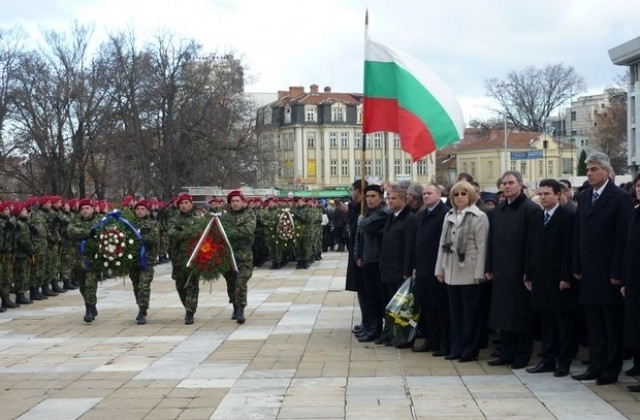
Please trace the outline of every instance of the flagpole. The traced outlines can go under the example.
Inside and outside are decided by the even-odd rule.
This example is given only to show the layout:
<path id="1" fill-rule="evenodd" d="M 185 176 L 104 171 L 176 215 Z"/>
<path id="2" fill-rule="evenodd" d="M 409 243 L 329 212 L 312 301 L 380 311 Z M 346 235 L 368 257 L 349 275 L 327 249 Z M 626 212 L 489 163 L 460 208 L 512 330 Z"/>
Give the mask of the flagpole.
<path id="1" fill-rule="evenodd" d="M 365 198 L 366 162 L 365 158 L 367 134 L 362 133 L 361 158 L 361 192 L 360 215 L 365 215 Z M 365 56 L 363 62 L 365 68 L 368 50 L 368 9 L 366 9 L 365 14 L 364 48 L 364 54 Z M 366 114 L 364 110 L 365 106 L 366 96 L 365 90 L 366 82 L 364 79 L 366 76 L 366 67 L 363 73 L 363 99 L 362 127 L 364 127 L 364 121 Z"/>

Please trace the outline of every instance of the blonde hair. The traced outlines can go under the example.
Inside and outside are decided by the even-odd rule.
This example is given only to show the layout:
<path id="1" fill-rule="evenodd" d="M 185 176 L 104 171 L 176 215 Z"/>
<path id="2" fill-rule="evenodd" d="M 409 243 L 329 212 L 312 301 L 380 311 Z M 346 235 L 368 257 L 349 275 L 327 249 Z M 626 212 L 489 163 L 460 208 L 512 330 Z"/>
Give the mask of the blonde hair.
<path id="1" fill-rule="evenodd" d="M 460 192 L 466 192 L 469 199 L 469 206 L 474 205 L 478 200 L 478 195 L 476 189 L 473 185 L 466 181 L 459 181 L 452 186 L 450 190 L 449 194 L 451 198 L 450 202 L 454 209 L 458 210 L 455 201 L 454 197 L 453 197 L 455 193 Z"/>

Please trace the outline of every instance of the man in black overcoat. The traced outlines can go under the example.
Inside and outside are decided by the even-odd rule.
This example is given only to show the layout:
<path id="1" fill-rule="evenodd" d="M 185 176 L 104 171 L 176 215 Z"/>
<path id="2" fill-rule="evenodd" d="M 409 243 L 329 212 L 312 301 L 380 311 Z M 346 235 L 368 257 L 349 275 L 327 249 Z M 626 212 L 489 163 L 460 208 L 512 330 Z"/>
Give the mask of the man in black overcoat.
<path id="1" fill-rule="evenodd" d="M 527 263 L 525 286 L 531 291 L 533 310 L 539 314 L 541 330 L 541 360 L 535 367 L 527 368 L 528 373 L 554 372 L 554 377 L 563 377 L 568 375 L 570 365 L 577 352 L 578 347 L 575 326 L 578 303 L 578 288 L 572 272 L 574 214 L 560 203 L 562 192 L 562 185 L 554 179 L 545 179 L 540 182 L 537 194 L 543 209 L 543 217 L 535 219 L 532 226 Z"/>
<path id="2" fill-rule="evenodd" d="M 347 216 L 347 228 L 349 232 L 348 239 L 348 250 L 349 254 L 346 278 L 345 290 L 349 291 L 353 291 L 357 293 L 358 302 L 361 314 L 361 323 L 354 326 L 351 330 L 355 333 L 363 331 L 367 322 L 367 314 L 364 296 L 363 275 L 363 269 L 355 264 L 354 249 L 358 224 L 358 218 L 361 213 L 361 209 L 363 193 L 363 187 L 366 188 L 367 181 L 357 180 L 352 183 L 351 190 L 351 200 L 348 205 Z M 364 187 L 361 183 L 364 182 Z"/>
<path id="3" fill-rule="evenodd" d="M 589 380 L 596 379 L 596 384 L 601 385 L 616 383 L 622 366 L 623 338 L 623 300 L 620 292 L 623 258 L 627 240 L 627 231 L 633 212 L 633 206 L 630 194 L 616 186 L 610 178 L 612 171 L 608 156 L 600 152 L 593 152 L 586 158 L 588 186 L 579 195 L 574 235 L 574 274 L 580 283 L 579 302 L 584 306 L 589 339 L 589 357 L 591 364 L 584 373 L 572 376 L 575 380 Z"/>
<path id="4" fill-rule="evenodd" d="M 381 293 L 385 307 L 405 280 L 413 275 L 414 266 L 413 262 L 416 231 L 416 217 L 406 203 L 406 190 L 393 185 L 387 192 L 388 207 L 391 212 L 387 219 L 383 232 L 379 266 L 382 286 Z M 391 344 L 393 337 L 389 336 L 388 326 L 385 325 L 386 337 L 385 344 Z"/>
<path id="5" fill-rule="evenodd" d="M 444 219 L 449 209 L 441 200 L 442 192 L 438 186 L 433 183 L 424 187 L 423 192 L 423 200 L 426 208 L 417 218 L 416 244 L 414 249 L 415 273 L 414 295 L 416 303 L 420 309 L 419 329 L 427 332 L 425 343 L 420 346 L 414 346 L 412 350 L 418 352 L 433 350 L 435 356 L 444 356 L 449 354 L 450 342 L 450 323 L 446 285 L 438 281 L 434 275 Z"/>
<path id="6" fill-rule="evenodd" d="M 531 201 L 523 192 L 523 183 L 521 174 L 516 171 L 507 171 L 502 177 L 503 194 L 506 198 L 493 210 L 490 222 L 486 263 L 486 278 L 493 281 L 489 322 L 490 327 L 501 332 L 502 350 L 500 357 L 487 363 L 492 366 L 509 364 L 513 370 L 526 367 L 529 363 L 533 348 L 533 315 L 530 292 L 525 288 L 524 279 L 528 239 L 534 218 L 542 217 L 540 207 Z"/>

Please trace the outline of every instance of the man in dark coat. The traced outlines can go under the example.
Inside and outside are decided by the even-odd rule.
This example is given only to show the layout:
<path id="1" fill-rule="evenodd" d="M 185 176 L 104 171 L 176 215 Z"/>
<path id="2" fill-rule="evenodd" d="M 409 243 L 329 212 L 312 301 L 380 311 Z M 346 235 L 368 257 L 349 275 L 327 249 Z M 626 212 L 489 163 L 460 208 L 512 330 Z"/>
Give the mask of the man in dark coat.
<path id="1" fill-rule="evenodd" d="M 534 203 L 522 192 L 523 184 L 521 173 L 514 171 L 506 171 L 502 178 L 503 193 L 506 199 L 493 210 L 490 222 L 486 264 L 486 276 L 492 283 L 491 306 L 489 320 L 489 326 L 501 332 L 502 352 L 500 357 L 487 363 L 492 366 L 509 364 L 513 370 L 526 367 L 529 363 L 533 348 L 532 328 L 533 318 L 530 292 L 525 288 L 524 281 L 526 262 L 527 244 L 533 220 L 542 216 L 540 207 Z"/>
<path id="2" fill-rule="evenodd" d="M 593 152 L 586 158 L 588 187 L 581 192 L 578 201 L 574 237 L 574 276 L 580 280 L 579 302 L 584 305 L 589 339 L 589 357 L 591 364 L 584 373 L 572 377 L 577 380 L 589 380 L 596 379 L 596 384 L 601 385 L 616 383 L 622 366 L 623 340 L 622 336 L 623 316 L 623 300 L 620 292 L 623 259 L 627 238 L 627 231 L 633 212 L 633 206 L 630 194 L 616 186 L 609 178 L 612 171 L 608 156 L 600 152 Z"/>
<path id="3" fill-rule="evenodd" d="M 361 323 L 352 327 L 352 332 L 357 333 L 363 331 L 367 322 L 366 304 L 364 298 L 363 273 L 362 268 L 356 265 L 354 255 L 354 249 L 358 224 L 358 219 L 361 213 L 361 209 L 363 197 L 363 188 L 362 181 L 365 189 L 367 185 L 366 181 L 357 180 L 352 183 L 351 190 L 351 200 L 348 205 L 347 215 L 348 243 L 348 250 L 349 254 L 346 278 L 345 290 L 356 292 L 361 315 Z"/>
<path id="4" fill-rule="evenodd" d="M 424 187 L 423 192 L 423 199 L 426 210 L 418 215 L 417 224 L 416 243 L 414 251 L 415 273 L 414 295 L 416 303 L 420 308 L 420 316 L 418 328 L 427 332 L 426 341 L 422 346 L 414 346 L 412 350 L 416 352 L 434 351 L 434 356 L 444 356 L 449 354 L 450 342 L 450 323 L 446 285 L 438 281 L 434 274 L 439 248 L 439 244 L 443 226 L 443 222 L 448 210 L 447 206 L 441 200 L 442 192 L 438 186 L 433 183 Z"/>
<path id="5" fill-rule="evenodd" d="M 379 267 L 381 275 L 382 288 L 381 293 L 385 307 L 405 280 L 412 276 L 414 267 L 413 261 L 416 231 L 416 217 L 406 203 L 406 190 L 397 186 L 393 186 L 388 190 L 387 197 L 388 205 L 391 212 L 387 219 L 383 233 Z M 388 335 L 385 344 L 391 344 L 393 338 Z M 388 326 L 384 325 L 388 333 Z"/>
<path id="6" fill-rule="evenodd" d="M 530 236 L 525 285 L 531 292 L 533 308 L 539 315 L 541 330 L 541 360 L 535 367 L 527 368 L 528 373 L 554 372 L 555 377 L 568 376 L 570 365 L 577 352 L 577 343 L 575 327 L 575 320 L 578 304 L 577 284 L 572 274 L 572 253 L 574 214 L 559 203 L 562 192 L 562 186 L 557 180 L 545 179 L 540 182 L 537 194 L 544 211 L 543 217 L 534 220 Z"/>

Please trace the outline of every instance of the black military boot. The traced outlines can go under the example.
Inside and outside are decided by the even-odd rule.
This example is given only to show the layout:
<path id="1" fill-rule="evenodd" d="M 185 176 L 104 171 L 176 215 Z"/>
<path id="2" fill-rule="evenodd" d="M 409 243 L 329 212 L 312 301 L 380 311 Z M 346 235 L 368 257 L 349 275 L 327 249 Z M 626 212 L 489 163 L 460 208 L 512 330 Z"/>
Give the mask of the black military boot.
<path id="1" fill-rule="evenodd" d="M 245 318 L 244 311 L 244 307 L 238 306 L 237 310 L 236 311 L 236 322 L 239 324 L 244 324 L 246 320 Z"/>
<path id="2" fill-rule="evenodd" d="M 48 284 L 41 287 L 42 291 L 42 295 L 49 297 L 53 297 L 58 296 L 58 293 L 57 293 L 51 289 L 49 285 Z"/>
<path id="3" fill-rule="evenodd" d="M 185 318 L 184 317 L 185 323 L 185 325 L 190 325 L 194 323 L 194 313 L 190 311 L 186 311 Z"/>
<path id="4" fill-rule="evenodd" d="M 1 307 L 10 309 L 19 307 L 19 303 L 18 305 L 17 303 L 12 301 L 9 295 L 5 295 L 7 296 L 2 296 Z"/>
<path id="5" fill-rule="evenodd" d="M 16 305 L 27 304 L 31 304 L 32 302 L 29 298 L 28 299 L 24 293 L 21 293 L 16 295 Z"/>
<path id="6" fill-rule="evenodd" d="M 98 316 L 97 306 L 94 303 L 92 306 L 91 304 L 91 309 L 94 319 Z"/>
<path id="7" fill-rule="evenodd" d="M 275 262 L 272 262 L 270 269 L 278 269 L 280 268 L 280 264 L 279 263 L 274 261 Z"/>
<path id="8" fill-rule="evenodd" d="M 68 279 L 63 279 L 63 288 L 66 290 L 75 290 L 78 288 Z"/>
<path id="9" fill-rule="evenodd" d="M 85 313 L 84 318 L 83 318 L 85 322 L 90 323 L 95 319 L 95 316 L 94 316 L 92 307 L 93 305 L 86 304 L 85 306 L 86 310 Z"/>
<path id="10" fill-rule="evenodd" d="M 230 319 L 235 320 L 237 319 L 237 313 L 238 309 L 237 305 L 233 304 L 233 312 Z"/>
<path id="11" fill-rule="evenodd" d="M 137 325 L 142 325 L 146 324 L 147 309 L 141 307 L 136 318 Z"/>
<path id="12" fill-rule="evenodd" d="M 55 280 L 51 282 L 51 290 L 54 292 L 59 294 L 68 292 L 67 291 L 67 290 L 63 288 L 61 288 L 57 280 Z"/>
<path id="13" fill-rule="evenodd" d="M 40 289 L 36 287 L 32 287 L 28 290 L 30 290 L 30 298 L 32 301 L 39 300 L 43 300 L 48 299 L 48 297 L 43 295 L 39 290 Z"/>

